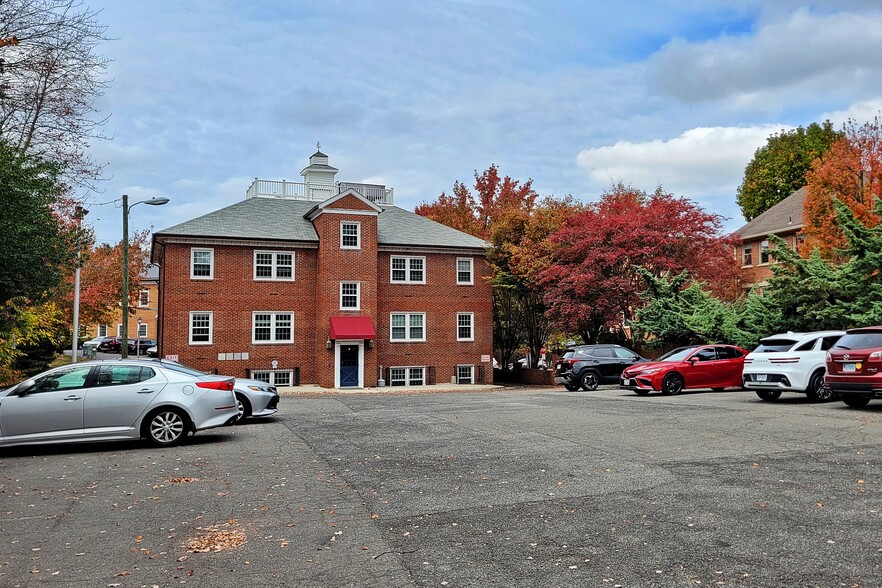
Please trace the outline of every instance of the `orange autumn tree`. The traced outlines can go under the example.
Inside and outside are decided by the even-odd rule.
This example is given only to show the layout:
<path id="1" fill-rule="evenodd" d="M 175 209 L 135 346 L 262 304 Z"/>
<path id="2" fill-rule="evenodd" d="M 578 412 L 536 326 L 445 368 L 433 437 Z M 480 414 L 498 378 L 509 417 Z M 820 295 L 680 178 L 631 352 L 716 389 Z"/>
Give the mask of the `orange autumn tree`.
<path id="1" fill-rule="evenodd" d="M 872 120 L 861 125 L 851 119 L 843 127 L 844 136 L 832 145 L 827 153 L 813 162 L 812 169 L 806 173 L 806 193 L 803 215 L 805 242 L 800 252 L 805 258 L 817 247 L 824 258 L 842 262 L 839 252 L 846 247 L 846 237 L 838 223 L 833 204 L 834 198 L 844 203 L 866 227 L 875 227 L 880 220 L 875 213 L 874 198 L 882 198 L 882 122 L 878 116 Z"/>

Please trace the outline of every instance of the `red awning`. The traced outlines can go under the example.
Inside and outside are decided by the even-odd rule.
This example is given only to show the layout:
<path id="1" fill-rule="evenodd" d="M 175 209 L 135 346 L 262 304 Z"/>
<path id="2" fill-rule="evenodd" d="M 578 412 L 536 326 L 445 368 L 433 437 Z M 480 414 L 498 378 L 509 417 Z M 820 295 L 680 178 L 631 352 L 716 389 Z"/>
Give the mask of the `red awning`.
<path id="1" fill-rule="evenodd" d="M 376 335 L 369 316 L 352 316 L 350 317 L 330 317 L 331 326 L 330 333 L 330 339 L 334 340 L 343 339 L 375 339 Z"/>

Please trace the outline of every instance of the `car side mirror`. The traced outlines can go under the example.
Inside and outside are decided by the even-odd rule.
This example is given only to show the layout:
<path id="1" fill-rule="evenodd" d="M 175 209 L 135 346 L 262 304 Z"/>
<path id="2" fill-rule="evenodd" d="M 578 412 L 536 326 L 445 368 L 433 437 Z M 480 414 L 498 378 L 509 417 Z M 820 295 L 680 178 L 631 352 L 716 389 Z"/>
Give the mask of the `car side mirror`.
<path id="1" fill-rule="evenodd" d="M 29 392 L 33 390 L 36 384 L 36 381 L 27 381 L 18 385 L 13 392 L 14 395 L 21 396 L 26 396 Z"/>
<path id="2" fill-rule="evenodd" d="M 698 358 L 693 356 L 694 357 L 690 357 L 687 361 L 689 361 L 687 362 L 694 366 L 698 361 Z"/>

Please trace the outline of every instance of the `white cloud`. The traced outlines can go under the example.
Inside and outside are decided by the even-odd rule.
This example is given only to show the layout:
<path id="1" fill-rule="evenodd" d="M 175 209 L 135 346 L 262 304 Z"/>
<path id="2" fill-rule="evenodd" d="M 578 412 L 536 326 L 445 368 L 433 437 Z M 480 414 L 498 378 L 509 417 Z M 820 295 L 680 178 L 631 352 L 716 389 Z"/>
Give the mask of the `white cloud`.
<path id="1" fill-rule="evenodd" d="M 699 200 L 706 197 L 727 194 L 734 200 L 735 190 L 741 181 L 744 169 L 758 147 L 763 145 L 771 134 L 789 128 L 783 124 L 747 127 L 702 127 L 690 129 L 673 139 L 642 142 L 619 141 L 613 145 L 583 150 L 578 154 L 577 164 L 588 172 L 595 183 L 605 187 L 619 181 L 650 191 L 660 184 L 667 191 Z"/>
<path id="2" fill-rule="evenodd" d="M 829 120 L 833 123 L 835 127 L 839 127 L 850 119 L 860 123 L 871 121 L 882 112 L 882 97 L 874 100 L 868 100 L 855 103 L 850 106 L 846 109 L 825 114 L 821 118 L 821 120 Z"/>
<path id="3" fill-rule="evenodd" d="M 767 107 L 780 104 L 786 96 L 792 99 L 799 93 L 813 92 L 828 96 L 836 95 L 846 99 L 864 95 L 869 91 L 882 93 L 882 63 L 878 58 L 882 45 L 882 14 L 879 10 L 833 14 L 817 14 L 803 8 L 774 20 L 765 21 L 757 25 L 751 35 L 726 35 L 702 42 L 691 42 L 678 38 L 669 41 L 651 60 L 657 85 L 663 92 L 686 102 L 732 99 L 731 106 Z"/>

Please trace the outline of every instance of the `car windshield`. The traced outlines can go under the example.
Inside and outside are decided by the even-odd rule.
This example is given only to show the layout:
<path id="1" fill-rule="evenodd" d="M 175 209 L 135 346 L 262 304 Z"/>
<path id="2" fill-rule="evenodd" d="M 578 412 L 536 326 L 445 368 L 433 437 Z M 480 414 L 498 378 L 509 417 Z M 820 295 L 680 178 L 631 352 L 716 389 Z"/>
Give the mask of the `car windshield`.
<path id="1" fill-rule="evenodd" d="M 882 332 L 867 332 L 863 333 L 846 334 L 834 345 L 832 349 L 838 349 L 849 350 L 882 347 Z"/>
<path id="2" fill-rule="evenodd" d="M 178 362 L 169 360 L 161 360 L 161 365 L 174 371 L 194 376 L 202 376 L 207 374 L 207 373 Z"/>
<path id="3" fill-rule="evenodd" d="M 681 347 L 668 352 L 658 357 L 655 361 L 677 362 L 685 360 L 690 355 L 701 347 L 699 346 L 692 346 L 688 347 Z"/>
<path id="4" fill-rule="evenodd" d="M 790 350 L 796 343 L 796 341 L 789 339 L 770 339 L 761 339 L 759 346 L 754 351 L 754 353 L 782 352 Z"/>

